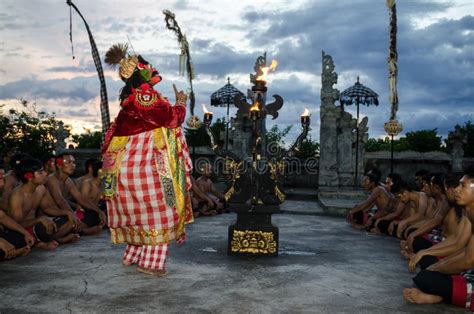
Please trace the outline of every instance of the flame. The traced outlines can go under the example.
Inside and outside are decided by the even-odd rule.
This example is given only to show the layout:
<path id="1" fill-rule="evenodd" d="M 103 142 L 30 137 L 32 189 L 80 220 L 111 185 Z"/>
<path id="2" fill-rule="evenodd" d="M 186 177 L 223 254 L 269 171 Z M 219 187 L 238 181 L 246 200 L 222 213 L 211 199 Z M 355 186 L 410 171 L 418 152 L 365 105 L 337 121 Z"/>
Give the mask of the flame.
<path id="1" fill-rule="evenodd" d="M 303 114 L 300 116 L 309 116 L 310 114 L 310 113 L 308 109 L 309 108 L 305 108 Z"/>
<path id="2" fill-rule="evenodd" d="M 260 106 L 260 104 L 257 100 L 252 106 L 250 109 L 252 111 L 258 111 Z"/>
<path id="3" fill-rule="evenodd" d="M 259 76 L 257 76 L 256 80 L 259 81 L 266 81 L 267 79 L 266 77 L 268 73 L 273 72 L 274 72 L 278 64 L 278 62 L 277 61 L 273 59 L 271 65 L 268 67 L 263 67 L 261 70 L 263 74 Z"/>
<path id="4" fill-rule="evenodd" d="M 206 113 L 212 114 L 212 112 L 209 112 L 206 106 L 204 105 L 206 104 L 202 104 L 202 108 L 205 114 Z"/>

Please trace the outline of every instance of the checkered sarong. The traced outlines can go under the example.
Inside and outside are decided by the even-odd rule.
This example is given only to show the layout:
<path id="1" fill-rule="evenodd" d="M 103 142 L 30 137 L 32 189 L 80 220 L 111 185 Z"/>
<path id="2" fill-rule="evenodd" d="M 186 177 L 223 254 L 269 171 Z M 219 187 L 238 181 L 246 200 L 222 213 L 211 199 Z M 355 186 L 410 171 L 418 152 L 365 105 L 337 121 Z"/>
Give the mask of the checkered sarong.
<path id="1" fill-rule="evenodd" d="M 131 264 L 137 264 L 143 268 L 158 270 L 164 270 L 168 249 L 168 244 L 162 244 L 164 245 L 150 246 L 143 246 L 127 245 L 123 258 L 124 262 Z"/>
<path id="2" fill-rule="evenodd" d="M 148 131 L 135 135 L 129 136 L 120 166 L 120 171 L 117 177 L 117 196 L 108 200 L 109 226 L 111 228 L 112 240 L 115 243 L 125 242 L 130 244 L 143 245 L 156 245 L 168 243 L 182 236 L 179 225 L 180 218 L 175 208 L 166 203 L 164 195 L 164 189 L 160 181 L 160 176 L 157 171 L 158 155 L 154 148 L 153 131 Z"/>
<path id="3" fill-rule="evenodd" d="M 472 269 L 459 274 L 452 276 L 452 300 L 451 300 L 453 304 L 464 308 L 474 312 L 474 288 L 474 270 Z"/>

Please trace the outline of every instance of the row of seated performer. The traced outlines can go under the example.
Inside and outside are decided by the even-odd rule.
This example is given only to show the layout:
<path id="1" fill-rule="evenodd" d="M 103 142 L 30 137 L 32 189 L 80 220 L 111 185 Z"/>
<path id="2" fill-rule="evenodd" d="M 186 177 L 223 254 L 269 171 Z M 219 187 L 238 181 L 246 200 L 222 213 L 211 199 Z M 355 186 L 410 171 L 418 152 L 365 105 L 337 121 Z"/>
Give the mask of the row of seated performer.
<path id="1" fill-rule="evenodd" d="M 101 171 L 102 163 L 97 159 L 90 159 L 85 162 L 85 175 L 76 179 L 71 178 L 77 168 L 74 156 L 66 154 L 55 156 L 48 156 L 45 160 L 40 161 L 28 155 L 19 153 L 11 157 L 7 166 L 0 162 L 0 261 L 27 255 L 33 247 L 49 250 L 55 249 L 58 245 L 76 242 L 83 236 L 100 234 L 107 222 L 107 215 L 106 204 L 102 197 L 101 181 L 102 177 Z M 192 199 L 194 216 L 211 216 L 227 211 L 224 195 L 217 190 L 211 179 L 213 173 L 210 165 L 206 164 L 200 168 L 201 175 L 197 180 L 192 179 Z"/>
<path id="2" fill-rule="evenodd" d="M 7 166 L 0 163 L 0 261 L 28 254 L 33 247 L 49 250 L 55 249 L 58 245 L 76 242 L 83 236 L 99 234 L 107 223 L 105 203 L 101 200 L 100 173 L 101 163 L 95 159 L 87 160 L 86 165 L 86 174 L 75 182 L 71 177 L 76 169 L 75 158 L 71 155 L 48 156 L 43 162 L 28 155 L 19 153 L 11 157 Z"/>
<path id="3" fill-rule="evenodd" d="M 408 270 L 416 274 L 413 280 L 415 287 L 403 289 L 403 296 L 406 301 L 417 304 L 430 304 L 443 302 L 456 305 L 474 311 L 474 292 L 472 288 L 474 283 L 474 169 L 469 169 L 460 174 L 429 173 L 423 169 L 415 173 L 416 189 L 412 190 L 399 174 L 392 173 L 387 176 L 384 184 L 380 184 L 381 174 L 375 169 L 365 174 L 361 185 L 371 194 L 367 200 L 353 207 L 347 215 L 347 220 L 354 228 L 377 234 L 392 236 L 400 239 L 400 255 L 408 260 Z"/>

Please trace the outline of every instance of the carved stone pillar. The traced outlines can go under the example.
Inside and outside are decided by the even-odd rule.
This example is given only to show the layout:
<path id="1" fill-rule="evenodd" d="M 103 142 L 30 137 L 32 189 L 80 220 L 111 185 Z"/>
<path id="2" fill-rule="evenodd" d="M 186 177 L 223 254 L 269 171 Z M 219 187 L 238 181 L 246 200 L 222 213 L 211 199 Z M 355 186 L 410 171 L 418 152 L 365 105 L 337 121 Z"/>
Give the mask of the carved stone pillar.
<path id="1" fill-rule="evenodd" d="M 465 134 L 462 134 L 460 126 L 456 124 L 455 130 L 449 133 L 448 138 L 448 143 L 451 147 L 450 154 L 452 158 L 452 172 L 462 172 L 463 170 L 464 144 L 467 143 L 467 138 Z"/>

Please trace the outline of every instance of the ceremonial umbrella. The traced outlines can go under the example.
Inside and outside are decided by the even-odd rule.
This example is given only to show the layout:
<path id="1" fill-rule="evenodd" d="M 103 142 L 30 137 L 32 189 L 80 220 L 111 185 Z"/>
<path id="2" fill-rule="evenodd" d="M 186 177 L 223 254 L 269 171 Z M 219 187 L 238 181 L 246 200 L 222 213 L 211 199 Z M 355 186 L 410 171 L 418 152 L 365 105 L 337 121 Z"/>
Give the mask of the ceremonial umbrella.
<path id="1" fill-rule="evenodd" d="M 226 149 L 228 149 L 228 135 L 229 121 L 230 123 L 229 116 L 229 105 L 234 103 L 234 98 L 238 95 L 245 97 L 243 93 L 233 86 L 230 82 L 230 78 L 228 76 L 228 80 L 227 84 L 215 92 L 211 96 L 211 106 L 222 107 L 227 106 L 226 132 Z"/>
<path id="2" fill-rule="evenodd" d="M 378 106 L 378 94 L 369 88 L 365 86 L 359 82 L 359 77 L 357 77 L 357 82 L 351 87 L 343 91 L 340 95 L 340 99 L 339 100 L 343 110 L 345 106 L 355 104 L 357 107 L 357 117 L 356 140 L 356 152 L 355 171 L 354 184 L 357 185 L 358 166 L 359 142 L 359 105 L 361 104 L 369 106 L 372 105 Z"/>

